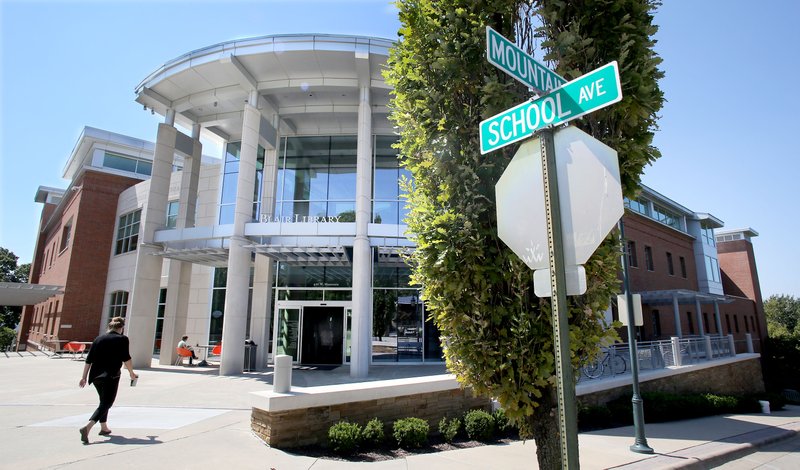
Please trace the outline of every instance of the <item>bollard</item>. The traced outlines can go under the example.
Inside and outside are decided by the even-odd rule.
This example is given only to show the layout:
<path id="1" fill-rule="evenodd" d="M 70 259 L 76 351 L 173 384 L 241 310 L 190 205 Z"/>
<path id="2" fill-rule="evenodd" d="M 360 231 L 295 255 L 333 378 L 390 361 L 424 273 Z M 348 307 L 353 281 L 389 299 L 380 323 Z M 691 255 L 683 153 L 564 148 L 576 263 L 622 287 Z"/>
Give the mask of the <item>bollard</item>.
<path id="1" fill-rule="evenodd" d="M 728 337 L 730 352 L 730 356 L 735 358 L 736 354 L 736 353 L 734 337 L 732 334 L 729 334 Z"/>
<path id="2" fill-rule="evenodd" d="M 753 343 L 752 336 L 750 333 L 746 333 L 746 337 L 747 353 L 754 353 L 754 348 Z"/>
<path id="3" fill-rule="evenodd" d="M 288 355 L 276 355 L 275 360 L 273 382 L 273 391 L 280 393 L 288 393 L 291 388 L 292 362 L 292 356 Z"/>
<path id="4" fill-rule="evenodd" d="M 682 360 L 680 348 L 680 338 L 675 336 L 671 337 L 672 354 L 673 356 L 674 366 L 682 366 Z"/>

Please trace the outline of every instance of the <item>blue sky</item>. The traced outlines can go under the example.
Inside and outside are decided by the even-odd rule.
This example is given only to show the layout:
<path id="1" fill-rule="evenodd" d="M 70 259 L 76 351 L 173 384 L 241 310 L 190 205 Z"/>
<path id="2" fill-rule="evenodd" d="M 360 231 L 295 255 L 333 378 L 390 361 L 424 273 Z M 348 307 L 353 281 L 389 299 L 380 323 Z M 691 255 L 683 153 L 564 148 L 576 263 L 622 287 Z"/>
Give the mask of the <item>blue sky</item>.
<path id="1" fill-rule="evenodd" d="M 38 186 L 67 187 L 60 174 L 83 127 L 87 125 L 153 141 L 160 116 L 152 116 L 135 103 L 133 89 L 141 80 L 164 63 L 186 52 L 232 39 L 283 33 L 340 33 L 395 38 L 399 23 L 395 9 L 385 0 L 329 1 L 278 0 L 213 2 L 209 1 L 30 1 L 0 0 L 1 67 L 0 110 L 0 245 L 14 251 L 23 263 L 31 261 L 41 206 L 33 201 Z M 799 200 L 800 153 L 795 135 L 800 133 L 800 94 L 795 83 L 800 63 L 796 50 L 800 45 L 800 29 L 796 25 L 800 2 L 768 0 L 756 3 L 739 0 L 704 0 L 700 1 L 668 1 L 656 12 L 657 47 L 666 76 L 660 84 L 667 98 L 654 142 L 664 156 L 647 169 L 642 182 L 695 212 L 708 212 L 723 220 L 727 228 L 751 227 L 761 234 L 753 240 L 764 298 L 776 293 L 800 296 L 800 279 L 795 270 L 800 264 L 800 251 L 793 242 L 800 229 L 794 206 Z"/>

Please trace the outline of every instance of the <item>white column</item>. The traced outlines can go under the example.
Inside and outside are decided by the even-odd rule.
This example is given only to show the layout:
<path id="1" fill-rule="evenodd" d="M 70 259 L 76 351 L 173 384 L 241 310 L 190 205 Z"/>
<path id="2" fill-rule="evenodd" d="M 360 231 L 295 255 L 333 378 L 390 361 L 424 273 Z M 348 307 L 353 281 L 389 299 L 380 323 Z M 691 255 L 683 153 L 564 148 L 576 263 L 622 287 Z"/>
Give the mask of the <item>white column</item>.
<path id="1" fill-rule="evenodd" d="M 244 237 L 245 224 L 251 221 L 252 215 L 260 121 L 261 115 L 257 108 L 257 92 L 251 92 L 249 103 L 244 103 L 242 136 L 233 232 L 230 242 L 222 339 L 223 346 L 220 367 L 220 375 L 235 375 L 243 372 L 244 360 L 244 343 L 246 334 L 250 268 L 252 251 L 243 247 L 250 242 Z"/>
<path id="2" fill-rule="evenodd" d="M 159 360 L 160 365 L 172 365 L 176 358 L 175 348 L 180 337 L 185 334 L 187 321 L 192 264 L 175 260 L 169 260 L 167 294 Z M 179 200 L 179 209 L 176 228 L 195 227 L 199 176 L 202 154 L 202 145 L 199 140 L 200 125 L 194 125 L 192 130 L 193 146 L 192 156 L 186 156 L 181 174 L 181 186 Z M 207 338 L 190 338 L 190 341 L 207 343 Z"/>
<path id="3" fill-rule="evenodd" d="M 673 295 L 673 310 L 675 325 L 675 332 L 678 337 L 682 337 L 682 331 L 680 313 L 678 299 L 677 295 Z"/>
<path id="4" fill-rule="evenodd" d="M 719 307 L 719 303 L 716 301 L 714 301 L 714 310 L 715 322 L 718 336 L 722 336 L 723 335 L 722 331 L 721 318 Z"/>
<path id="5" fill-rule="evenodd" d="M 140 224 L 140 232 L 132 290 L 129 296 L 129 306 L 127 314 L 127 333 L 130 338 L 130 351 L 133 361 L 133 366 L 137 368 L 150 367 L 151 363 L 163 258 L 151 254 L 156 250 L 152 245 L 155 230 L 163 228 L 166 220 L 166 212 L 177 130 L 169 124 L 159 124 L 148 194 L 143 206 Z"/>
<path id="6" fill-rule="evenodd" d="M 698 331 L 700 336 L 702 337 L 706 335 L 702 316 L 701 305 L 699 298 L 695 295 L 696 312 L 696 316 L 698 327 Z"/>
<path id="7" fill-rule="evenodd" d="M 269 353 L 269 342 L 271 338 L 269 334 L 270 325 L 272 321 L 272 287 L 274 283 L 274 263 L 272 259 L 264 255 L 256 254 L 255 266 L 250 331 L 250 337 L 257 344 L 256 369 L 259 370 L 268 363 Z M 265 151 L 262 185 L 261 216 L 273 216 L 274 212 L 277 172 L 277 161 L 278 153 L 276 149 L 267 147 Z M 274 128 L 279 129 L 278 119 L 275 115 Z"/>
<path id="8" fill-rule="evenodd" d="M 360 95 L 358 121 L 356 201 L 356 235 L 354 241 L 353 264 L 353 285 L 352 342 L 350 372 L 351 377 L 362 378 L 368 376 L 371 349 L 372 295 L 372 259 L 370 243 L 368 236 L 368 225 L 371 219 L 372 143 L 372 135 L 370 97 L 369 86 L 360 88 Z"/>

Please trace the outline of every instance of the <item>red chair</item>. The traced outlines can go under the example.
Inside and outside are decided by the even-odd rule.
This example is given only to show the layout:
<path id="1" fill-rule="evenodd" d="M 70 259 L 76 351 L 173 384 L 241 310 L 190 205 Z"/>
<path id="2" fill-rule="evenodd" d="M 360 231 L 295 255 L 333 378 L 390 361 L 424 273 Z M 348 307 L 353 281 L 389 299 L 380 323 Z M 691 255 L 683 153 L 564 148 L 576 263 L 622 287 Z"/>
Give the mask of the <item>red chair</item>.
<path id="1" fill-rule="evenodd" d="M 213 347 L 210 354 L 213 355 L 217 355 L 217 356 L 221 355 L 222 345 L 222 343 L 219 343 Z"/>
<path id="2" fill-rule="evenodd" d="M 188 349 L 180 347 L 176 348 L 177 357 L 176 361 L 174 365 L 183 365 L 183 360 L 187 357 L 191 358 L 192 357 L 192 353 L 193 352 Z"/>
<path id="3" fill-rule="evenodd" d="M 73 355 L 73 359 L 77 359 L 77 355 L 80 354 L 82 359 L 83 355 L 87 345 L 72 341 L 65 344 L 64 350 L 72 354 Z"/>

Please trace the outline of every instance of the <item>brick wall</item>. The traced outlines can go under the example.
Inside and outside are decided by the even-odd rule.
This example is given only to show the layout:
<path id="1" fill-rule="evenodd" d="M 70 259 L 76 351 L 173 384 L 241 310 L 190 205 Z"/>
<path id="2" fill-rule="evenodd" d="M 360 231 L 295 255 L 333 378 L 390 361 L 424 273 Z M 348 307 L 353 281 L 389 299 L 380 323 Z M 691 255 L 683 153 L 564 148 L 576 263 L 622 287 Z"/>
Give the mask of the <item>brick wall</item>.
<path id="1" fill-rule="evenodd" d="M 474 397 L 470 391 L 459 389 L 448 390 L 384 398 L 284 411 L 268 411 L 254 407 L 251 416 L 251 428 L 259 437 L 272 447 L 287 448 L 326 443 L 329 427 L 343 419 L 363 425 L 371 419 L 376 417 L 382 420 L 389 431 L 393 421 L 401 418 L 416 417 L 427 420 L 431 427 L 432 433 L 438 432 L 438 422 L 443 417 L 457 417 L 471 409 L 490 409 L 490 401 L 485 398 Z"/>

